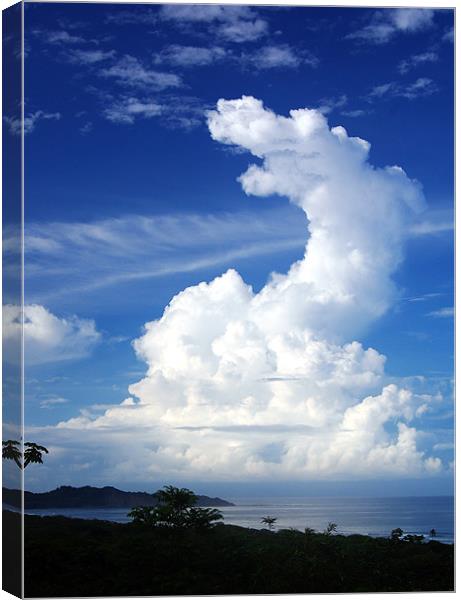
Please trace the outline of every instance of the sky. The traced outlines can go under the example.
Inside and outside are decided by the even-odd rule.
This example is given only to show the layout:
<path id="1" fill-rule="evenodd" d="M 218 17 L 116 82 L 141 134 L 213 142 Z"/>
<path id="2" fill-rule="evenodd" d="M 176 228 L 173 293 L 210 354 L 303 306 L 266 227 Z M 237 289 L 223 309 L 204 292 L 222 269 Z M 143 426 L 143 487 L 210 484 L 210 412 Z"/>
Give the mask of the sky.
<path id="1" fill-rule="evenodd" d="M 451 493 L 453 470 L 453 10 L 171 5 L 25 4 L 25 408 L 26 438 L 49 447 L 45 465 L 27 467 L 26 489 L 45 490 L 61 485 L 114 485 L 121 488 L 151 490 L 166 483 L 186 485 L 200 492 L 328 493 L 411 494 Z M 11 343 L 5 359 L 15 365 L 19 307 L 13 295 L 4 310 L 5 333 Z M 13 144 L 20 133 L 20 123 L 13 111 L 3 119 Z M 14 256 L 18 229 L 6 223 L 6 248 Z"/>

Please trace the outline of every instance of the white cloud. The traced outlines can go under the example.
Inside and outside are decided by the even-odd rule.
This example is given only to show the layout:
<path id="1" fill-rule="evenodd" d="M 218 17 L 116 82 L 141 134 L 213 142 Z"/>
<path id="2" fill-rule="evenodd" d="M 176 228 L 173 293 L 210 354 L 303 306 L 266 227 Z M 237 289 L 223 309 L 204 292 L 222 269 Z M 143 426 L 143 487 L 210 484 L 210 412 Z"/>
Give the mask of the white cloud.
<path id="1" fill-rule="evenodd" d="M 442 38 L 443 41 L 445 41 L 453 43 L 454 41 L 454 28 L 452 27 L 446 31 Z"/>
<path id="2" fill-rule="evenodd" d="M 167 20 L 181 24 L 200 24 L 208 26 L 208 31 L 217 37 L 229 42 L 240 43 L 256 41 L 266 35 L 269 29 L 267 21 L 260 17 L 256 11 L 249 6 L 217 5 L 171 5 L 162 5 L 159 14 L 161 19 Z"/>
<path id="3" fill-rule="evenodd" d="M 333 111 L 334 109 L 342 107 L 347 104 L 348 100 L 347 95 L 343 94 L 341 96 L 337 97 L 323 98 L 320 105 L 317 110 L 325 115 Z M 341 114 L 345 114 L 343 111 Z"/>
<path id="4" fill-rule="evenodd" d="M 66 318 L 60 318 L 54 315 L 43 306 L 34 304 L 24 306 L 24 335 L 25 361 L 26 365 L 33 365 L 80 358 L 87 356 L 100 339 L 100 335 L 96 329 L 94 321 L 73 316 Z M 9 363 L 15 363 L 20 352 L 21 328 L 21 311 L 19 306 L 9 304 L 3 306 L 3 331 L 5 352 L 4 357 Z"/>
<path id="5" fill-rule="evenodd" d="M 86 135 L 90 133 L 93 129 L 93 123 L 89 121 L 85 123 L 79 128 L 79 130 L 82 135 Z"/>
<path id="6" fill-rule="evenodd" d="M 409 229 L 409 233 L 411 236 L 434 235 L 448 232 L 452 233 L 454 229 L 454 218 L 453 209 L 451 206 L 450 208 L 434 209 L 426 211 L 420 217 Z"/>
<path id="7" fill-rule="evenodd" d="M 204 122 L 204 116 L 205 108 L 198 98 L 191 96 L 180 96 L 170 93 L 153 95 L 148 93 L 148 86 L 145 90 L 141 90 L 142 94 L 134 91 L 116 96 L 109 94 L 103 94 L 99 95 L 102 116 L 113 123 L 131 125 L 139 120 L 157 118 L 162 126 L 172 129 L 182 129 L 187 131 L 197 127 Z"/>
<path id="8" fill-rule="evenodd" d="M 443 308 L 429 312 L 428 316 L 440 318 L 450 318 L 454 316 L 454 307 L 443 307 Z"/>
<path id="9" fill-rule="evenodd" d="M 287 44 L 281 44 L 279 45 L 270 45 L 264 46 L 249 54 L 243 54 L 241 59 L 243 65 L 248 64 L 259 70 L 264 70 L 276 68 L 297 68 L 304 63 L 314 67 L 318 65 L 318 59 L 307 53 L 293 48 Z"/>
<path id="10" fill-rule="evenodd" d="M 68 399 L 61 397 L 51 397 L 40 401 L 40 408 L 47 409 L 51 409 L 55 407 L 56 406 L 66 404 L 70 402 L 69 399 Z"/>
<path id="11" fill-rule="evenodd" d="M 397 95 L 411 100 L 419 97 L 423 97 L 431 95 L 438 91 L 438 89 L 436 85 L 431 79 L 424 77 L 418 79 L 413 83 L 408 85 L 400 89 L 397 93 Z"/>
<path id="12" fill-rule="evenodd" d="M 135 10 L 113 10 L 111 6 L 110 12 L 105 17 L 105 22 L 118 25 L 134 24 L 155 25 L 158 23 L 157 11 L 145 5 L 144 6 L 138 5 Z"/>
<path id="13" fill-rule="evenodd" d="M 268 27 L 267 22 L 261 19 L 247 20 L 241 19 L 223 23 L 217 27 L 216 32 L 218 36 L 224 38 L 225 40 L 237 43 L 242 43 L 255 41 L 266 35 L 268 32 Z"/>
<path id="14" fill-rule="evenodd" d="M 381 84 L 372 88 L 367 97 L 369 101 L 385 98 L 405 98 L 409 100 L 413 100 L 422 97 L 426 97 L 435 93 L 439 90 L 437 86 L 430 78 L 422 77 L 416 80 L 412 83 L 401 84 L 394 81 Z"/>
<path id="15" fill-rule="evenodd" d="M 103 77 L 108 78 L 112 78 L 121 85 L 129 87 L 135 87 L 160 91 L 169 88 L 176 88 L 182 85 L 181 78 L 175 74 L 162 72 L 150 69 L 146 67 L 135 57 L 126 54 L 125 56 L 116 61 L 112 66 L 100 70 L 99 74 Z"/>
<path id="16" fill-rule="evenodd" d="M 421 64 L 437 62 L 438 60 L 438 54 L 433 51 L 429 51 L 414 55 L 400 62 L 398 66 L 398 69 L 401 74 L 407 73 L 408 71 L 421 65 Z"/>
<path id="17" fill-rule="evenodd" d="M 69 62 L 81 65 L 90 65 L 114 58 L 115 54 L 115 50 L 105 51 L 99 49 L 85 50 L 77 49 L 73 49 L 66 55 Z"/>
<path id="18" fill-rule="evenodd" d="M 165 4 L 160 7 L 160 17 L 165 20 L 175 21 L 198 22 L 203 22 L 208 23 L 217 21 L 222 22 L 232 22 L 238 20 L 250 20 L 254 18 L 254 11 L 249 7 L 244 6 L 220 5 L 202 5 L 180 4 Z"/>
<path id="19" fill-rule="evenodd" d="M 361 109 L 355 109 L 353 110 L 341 111 L 341 114 L 348 117 L 355 118 L 362 116 L 368 113 L 366 112 L 368 111 Z"/>
<path id="20" fill-rule="evenodd" d="M 152 101 L 143 101 L 133 97 L 129 97 L 115 102 L 104 109 L 103 113 L 106 119 L 116 123 L 129 124 L 133 124 L 137 118 L 149 119 L 159 116 L 163 111 L 162 105 Z"/>
<path id="21" fill-rule="evenodd" d="M 44 41 L 51 44 L 57 44 L 68 45 L 84 43 L 87 41 L 83 38 L 72 34 L 65 30 L 49 31 L 44 31 L 39 30 L 32 32 L 37 36 L 41 38 Z"/>
<path id="22" fill-rule="evenodd" d="M 161 52 L 154 56 L 154 62 L 158 64 L 165 63 L 181 67 L 206 66 L 220 61 L 229 56 L 229 52 L 223 48 L 218 46 L 208 47 L 186 46 L 175 44 L 163 48 Z"/>
<path id="23" fill-rule="evenodd" d="M 351 39 L 378 44 L 386 43 L 400 33 L 415 33 L 430 28 L 433 24 L 434 11 L 429 9 L 421 8 L 399 8 L 395 9 L 386 9 L 374 12 L 370 20 L 370 23 L 358 30 L 347 35 L 346 38 Z"/>
<path id="24" fill-rule="evenodd" d="M 39 110 L 37 112 L 31 113 L 24 117 L 24 135 L 31 133 L 35 130 L 37 123 L 44 120 L 58 120 L 61 118 L 61 114 L 57 112 L 55 113 L 49 113 Z M 4 116 L 4 120 L 8 127 L 11 134 L 16 135 L 21 135 L 21 128 L 22 122 L 20 118 Z"/>
<path id="25" fill-rule="evenodd" d="M 290 111 L 289 117 L 276 115 L 251 96 L 232 101 L 220 100 L 207 119 L 213 140 L 249 151 L 258 161 L 238 178 L 246 194 L 287 196 L 308 218 L 309 236 L 303 258 L 292 265 L 287 274 L 274 274 L 257 294 L 233 268 L 213 280 L 184 289 L 171 300 L 160 319 L 147 323 L 143 335 L 133 343 L 137 356 L 148 364 L 146 376 L 129 387 L 130 398 L 98 415 L 86 413 L 59 424 L 52 434 L 93 436 L 106 431 L 119 440 L 130 434 L 138 449 L 117 456 L 117 465 L 111 463 L 110 475 L 119 479 L 136 470 L 153 477 L 187 477 L 191 479 L 297 479 L 343 477 L 416 476 L 437 472 L 443 468 L 438 456 L 428 456 L 421 447 L 425 439 L 411 422 L 422 417 L 433 398 L 388 384 L 384 372 L 385 356 L 352 340 L 391 306 L 397 296 L 392 277 L 402 258 L 402 248 L 408 226 L 424 202 L 420 186 L 398 167 L 374 168 L 368 161 L 369 143 L 349 136 L 343 127 L 330 128 L 320 111 L 304 109 Z"/>
<path id="26" fill-rule="evenodd" d="M 174 273 L 199 271 L 216 265 L 229 265 L 235 260 L 280 253 L 289 250 L 298 250 L 301 254 L 305 241 L 306 231 L 303 217 L 288 209 L 275 209 L 217 214 L 188 214 L 139 216 L 135 215 L 86 223 L 59 222 L 43 223 L 28 222 L 25 234 L 26 276 L 30 282 L 29 291 L 36 301 L 45 302 L 61 294 L 69 294 L 132 281 L 164 276 Z M 17 252 L 17 231 L 6 229 L 4 239 L 4 252 Z"/>

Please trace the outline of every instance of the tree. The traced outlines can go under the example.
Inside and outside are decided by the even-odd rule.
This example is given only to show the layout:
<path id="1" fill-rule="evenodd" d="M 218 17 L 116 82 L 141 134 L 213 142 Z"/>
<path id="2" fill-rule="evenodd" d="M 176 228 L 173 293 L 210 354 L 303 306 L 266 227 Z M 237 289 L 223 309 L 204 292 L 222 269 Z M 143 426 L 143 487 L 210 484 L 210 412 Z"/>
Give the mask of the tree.
<path id="1" fill-rule="evenodd" d="M 194 528 L 203 529 L 213 527 L 216 521 L 223 519 L 223 515 L 219 510 L 212 508 L 191 507 L 187 512 L 185 518 L 185 526 Z"/>
<path id="2" fill-rule="evenodd" d="M 276 524 L 277 518 L 275 517 L 267 516 L 262 518 L 261 519 L 261 523 L 265 524 L 268 528 L 271 531 L 274 527 L 275 522 Z"/>
<path id="3" fill-rule="evenodd" d="M 305 527 L 304 532 L 306 536 L 308 536 L 312 535 L 316 533 L 316 530 L 312 528 L 308 527 Z"/>
<path id="4" fill-rule="evenodd" d="M 38 463 L 43 464 L 43 453 L 48 454 L 48 450 L 43 446 L 31 442 L 27 442 L 23 445 L 25 446 L 24 455 L 24 468 L 28 466 L 28 464 L 33 463 Z"/>
<path id="5" fill-rule="evenodd" d="M 221 512 L 216 509 L 196 507 L 197 497 L 192 491 L 186 488 L 179 488 L 169 485 L 154 494 L 159 503 L 158 505 L 149 507 L 141 506 L 133 508 L 128 514 L 135 523 L 155 527 L 178 528 L 198 528 L 200 529 L 212 527 L 219 520 L 223 518 Z"/>
<path id="6" fill-rule="evenodd" d="M 22 454 L 20 448 L 19 449 L 20 442 L 13 440 L 2 441 L 2 459 L 13 460 L 17 464 L 19 468 L 22 468 L 22 462 L 21 464 Z"/>
<path id="7" fill-rule="evenodd" d="M 390 539 L 395 542 L 401 540 L 403 534 L 403 530 L 400 528 L 396 528 L 391 531 Z"/>
<path id="8" fill-rule="evenodd" d="M 332 522 L 329 522 L 324 532 L 325 535 L 331 535 L 336 532 L 337 532 L 337 524 Z"/>
<path id="9" fill-rule="evenodd" d="M 167 485 L 161 490 L 157 491 L 154 495 L 161 504 L 167 505 L 176 510 L 182 511 L 196 504 L 197 500 L 197 496 L 190 490 L 186 488 L 178 488 L 171 485 Z"/>
<path id="10" fill-rule="evenodd" d="M 31 463 L 43 463 L 43 454 L 48 454 L 48 449 L 42 446 L 32 442 L 26 442 L 24 445 L 24 463 L 22 463 L 23 455 L 20 446 L 20 442 L 15 440 L 2 441 L 2 459 L 13 460 L 19 468 L 26 468 Z"/>

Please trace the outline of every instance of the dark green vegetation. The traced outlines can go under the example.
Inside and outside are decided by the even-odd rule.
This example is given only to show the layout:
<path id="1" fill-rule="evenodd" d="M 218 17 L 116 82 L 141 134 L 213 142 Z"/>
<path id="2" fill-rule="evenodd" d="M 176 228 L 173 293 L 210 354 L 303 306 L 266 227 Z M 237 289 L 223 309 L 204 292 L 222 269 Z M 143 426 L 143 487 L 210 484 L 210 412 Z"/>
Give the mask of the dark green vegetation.
<path id="1" fill-rule="evenodd" d="M 158 506 L 139 506 L 132 509 L 128 514 L 136 524 L 147 527 L 176 528 L 187 528 L 206 529 L 214 526 L 216 522 L 223 519 L 222 513 L 214 508 L 201 508 L 196 506 L 199 497 L 189 489 L 167 485 L 161 490 L 157 491 L 154 495 L 158 502 Z"/>
<path id="2" fill-rule="evenodd" d="M 143 492 L 126 492 L 110 486 L 100 488 L 89 486 L 80 487 L 62 486 L 54 490 L 42 493 L 24 492 L 25 508 L 94 508 L 131 508 L 136 505 L 151 506 L 157 506 L 159 501 L 156 495 Z M 3 487 L 3 501 L 11 506 L 20 508 L 21 497 L 20 490 L 14 490 Z M 211 498 L 207 496 L 197 495 L 197 506 L 232 506 L 232 504 L 220 498 Z"/>
<path id="3" fill-rule="evenodd" d="M 25 562 L 26 566 L 25 595 L 30 597 L 202 594 L 352 592 L 441 591 L 454 590 L 453 546 L 436 542 L 420 543 L 355 535 L 350 537 L 284 530 L 276 533 L 265 530 L 254 530 L 222 524 L 205 530 L 190 528 L 148 527 L 137 523 L 123 524 L 56 517 L 25 516 Z M 4 521 L 19 519 L 19 515 L 5 511 Z"/>

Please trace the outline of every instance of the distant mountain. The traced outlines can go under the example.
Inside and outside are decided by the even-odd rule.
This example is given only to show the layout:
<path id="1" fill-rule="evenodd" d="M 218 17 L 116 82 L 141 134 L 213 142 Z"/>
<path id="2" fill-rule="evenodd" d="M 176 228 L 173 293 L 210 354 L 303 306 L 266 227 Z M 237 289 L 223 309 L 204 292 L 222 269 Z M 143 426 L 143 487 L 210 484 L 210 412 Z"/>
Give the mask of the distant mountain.
<path id="1" fill-rule="evenodd" d="M 137 506 L 153 506 L 159 503 L 154 495 L 144 492 L 126 492 L 110 486 L 100 488 L 89 486 L 80 487 L 62 486 L 54 490 L 42 493 L 36 493 L 25 491 L 25 509 L 56 508 L 131 508 Z M 233 506 L 233 504 L 220 498 L 212 498 L 198 494 L 197 506 L 206 507 L 214 507 Z M 3 502 L 15 507 L 20 507 L 20 491 L 3 487 Z"/>

